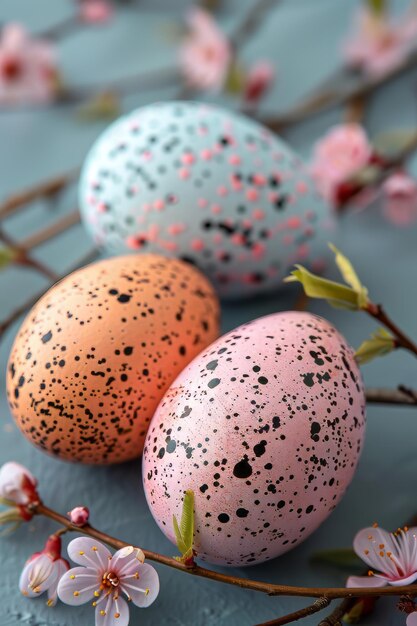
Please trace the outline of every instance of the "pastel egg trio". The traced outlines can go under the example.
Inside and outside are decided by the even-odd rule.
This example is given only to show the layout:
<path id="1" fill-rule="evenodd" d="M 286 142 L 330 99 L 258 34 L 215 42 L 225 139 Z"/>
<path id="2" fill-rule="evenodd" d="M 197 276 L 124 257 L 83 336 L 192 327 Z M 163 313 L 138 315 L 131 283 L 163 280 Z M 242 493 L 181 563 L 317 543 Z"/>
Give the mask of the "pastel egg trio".
<path id="1" fill-rule="evenodd" d="M 312 181 L 300 160 L 286 144 L 264 127 L 245 117 L 211 106 L 191 102 L 156 103 L 137 110 L 113 123 L 98 139 L 90 151 L 81 174 L 79 200 L 84 222 L 96 241 L 112 254 L 150 252 L 181 258 L 198 266 L 209 278 L 221 297 L 241 297 L 278 288 L 294 263 L 299 262 L 315 267 L 322 265 L 329 225 L 329 209 L 317 195 Z"/>
<path id="2" fill-rule="evenodd" d="M 34 445 L 62 459 L 95 464 L 119 463 L 140 456 L 144 447 L 143 480 L 149 507 L 162 531 L 173 541 L 172 514 L 180 515 L 183 492 L 191 488 L 197 497 L 195 546 L 200 559 L 227 565 L 249 565 L 276 557 L 306 538 L 336 506 L 352 478 L 362 447 L 365 423 L 363 385 L 351 349 L 329 322 L 308 313 L 281 313 L 258 319 L 219 337 L 219 303 L 216 295 L 238 297 L 276 288 L 295 262 L 320 265 L 329 217 L 299 159 L 281 141 L 259 125 L 243 117 L 197 103 L 164 103 L 140 109 L 114 123 L 97 141 L 87 159 L 80 181 L 80 202 L 84 220 L 94 239 L 114 254 L 133 252 L 87 266 L 54 285 L 31 310 L 18 333 L 8 363 L 7 390 L 10 407 L 19 428 Z"/>

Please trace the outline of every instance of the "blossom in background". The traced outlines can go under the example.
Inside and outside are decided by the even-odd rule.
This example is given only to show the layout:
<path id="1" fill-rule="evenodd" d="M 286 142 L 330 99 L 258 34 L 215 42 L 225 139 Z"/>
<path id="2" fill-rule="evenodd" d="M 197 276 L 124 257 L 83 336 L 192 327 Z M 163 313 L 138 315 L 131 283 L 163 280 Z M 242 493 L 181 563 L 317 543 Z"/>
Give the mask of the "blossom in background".
<path id="1" fill-rule="evenodd" d="M 244 89 L 244 100 L 251 105 L 258 103 L 271 86 L 274 80 L 275 74 L 274 68 L 270 62 L 266 60 L 262 60 L 255 63 L 250 67 L 247 73 Z"/>
<path id="2" fill-rule="evenodd" d="M 58 586 L 58 596 L 66 604 L 78 606 L 92 600 L 95 607 L 95 620 L 96 626 L 126 626 L 129 622 L 129 609 L 126 600 L 121 596 L 122 592 L 138 607 L 148 607 L 156 598 L 159 592 L 159 579 L 157 573 L 153 567 L 143 563 L 144 557 L 142 551 L 131 546 L 118 550 L 113 556 L 103 544 L 89 537 L 80 537 L 71 541 L 68 547 L 68 553 L 71 559 L 81 566 L 68 570 L 61 579 Z"/>
<path id="3" fill-rule="evenodd" d="M 310 170 L 319 190 L 329 203 L 337 205 L 341 189 L 338 188 L 345 185 L 352 175 L 369 163 L 372 156 L 372 147 L 364 130 L 359 124 L 349 123 L 335 126 L 315 145 Z"/>
<path id="4" fill-rule="evenodd" d="M 186 83 L 192 87 L 203 90 L 219 91 L 223 86 L 227 77 L 232 56 L 231 47 L 227 38 L 218 26 L 210 14 L 201 8 L 193 7 L 189 12 L 187 21 L 189 30 L 180 48 L 179 61 Z"/>
<path id="5" fill-rule="evenodd" d="M 79 19 L 83 22 L 89 24 L 100 24 L 108 22 L 112 18 L 114 10 L 113 5 L 107 0 L 81 0 L 79 4 Z"/>
<path id="6" fill-rule="evenodd" d="M 74 508 L 69 512 L 68 511 L 68 516 L 70 520 L 73 525 L 81 527 L 87 524 L 89 520 L 89 509 L 83 506 L 79 506 Z"/>
<path id="7" fill-rule="evenodd" d="M 54 606 L 57 601 L 57 589 L 59 581 L 63 574 L 69 570 L 69 563 L 61 557 L 61 540 L 59 536 L 55 535 L 51 535 L 48 539 L 43 550 L 41 552 L 33 554 L 26 563 L 20 577 L 19 584 L 20 591 L 25 597 L 32 598 L 38 597 L 46 591 L 48 597 L 47 606 Z"/>
<path id="8" fill-rule="evenodd" d="M 25 467 L 15 462 L 6 462 L 0 469 L 0 498 L 10 503 L 24 506 L 31 503 L 39 501 L 39 497 L 36 489 L 37 485 L 37 480 Z"/>
<path id="9" fill-rule="evenodd" d="M 396 172 L 387 179 L 383 185 L 382 189 L 384 193 L 384 213 L 388 220 L 392 223 L 399 226 L 407 226 L 417 220 L 417 182 L 405 172 Z"/>
<path id="10" fill-rule="evenodd" d="M 347 582 L 347 587 L 382 587 L 388 585 L 398 586 L 412 584 L 417 578 L 417 527 L 399 529 L 394 533 L 390 533 L 375 526 L 361 530 L 355 537 L 353 546 L 356 553 L 366 564 L 372 568 L 367 576 L 350 576 Z"/>
<path id="11" fill-rule="evenodd" d="M 53 100 L 56 95 L 58 74 L 54 49 L 51 43 L 31 37 L 21 25 L 16 23 L 10 23 L 3 27 L 0 37 L 0 104 L 44 104 Z"/>
<path id="12" fill-rule="evenodd" d="M 346 62 L 353 67 L 361 69 L 373 77 L 377 77 L 391 71 L 397 67 L 415 44 L 417 29 L 417 11 L 411 11 L 399 19 L 395 20 L 387 16 L 385 12 L 379 13 L 373 11 L 370 7 L 364 6 L 357 15 L 355 29 L 351 36 L 345 43 L 343 51 Z"/>

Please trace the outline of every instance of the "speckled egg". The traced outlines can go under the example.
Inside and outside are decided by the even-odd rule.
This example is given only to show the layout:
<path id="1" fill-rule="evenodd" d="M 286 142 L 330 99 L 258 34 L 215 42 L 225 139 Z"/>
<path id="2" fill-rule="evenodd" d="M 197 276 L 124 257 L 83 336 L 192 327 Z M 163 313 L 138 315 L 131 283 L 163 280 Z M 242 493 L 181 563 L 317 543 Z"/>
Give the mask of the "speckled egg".
<path id="1" fill-rule="evenodd" d="M 300 160 L 284 142 L 261 125 L 233 112 L 194 102 L 169 102 L 141 108 L 113 123 L 98 139 L 90 151 L 82 171 L 79 190 L 79 200 L 84 222 L 96 241 L 113 254 L 132 252 L 155 252 L 184 259 L 198 266 L 211 280 L 222 297 L 239 297 L 277 288 L 294 263 L 300 262 L 315 269 L 322 268 L 329 234 L 330 221 L 328 208 L 318 196 L 313 183 Z"/>
<path id="2" fill-rule="evenodd" d="M 219 335 L 219 307 L 213 288 L 199 271 L 184 262 L 150 254 L 109 259 L 88 266 L 70 275 L 50 289 L 29 313 L 16 338 L 9 360 L 7 376 L 7 394 L 12 413 L 20 429 L 30 441 L 44 450 L 62 459 L 95 464 L 110 464 L 129 460 L 141 454 L 147 428 L 159 401 L 177 375 L 198 353 Z"/>
<path id="3" fill-rule="evenodd" d="M 365 425 L 365 399 L 361 377 L 351 349 L 333 326 L 325 320 L 309 313 L 286 312 L 266 316 L 239 327 L 220 338 L 191 362 L 171 386 L 161 402 L 148 430 L 143 457 L 143 480 L 148 503 L 154 518 L 165 535 L 173 542 L 172 514 L 180 516 L 184 490 L 191 489 L 195 494 L 196 523 L 195 546 L 199 558 L 214 563 L 236 566 L 256 564 L 284 553 L 308 537 L 326 518 L 335 507 L 352 479 L 362 447 Z"/>

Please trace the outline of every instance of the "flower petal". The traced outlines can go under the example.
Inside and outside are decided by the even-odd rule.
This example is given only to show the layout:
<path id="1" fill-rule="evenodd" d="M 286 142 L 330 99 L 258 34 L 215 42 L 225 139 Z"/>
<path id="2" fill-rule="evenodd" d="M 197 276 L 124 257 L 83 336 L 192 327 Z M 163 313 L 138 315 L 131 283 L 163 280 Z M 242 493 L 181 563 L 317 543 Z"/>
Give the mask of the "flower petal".
<path id="1" fill-rule="evenodd" d="M 137 563 L 136 567 L 130 570 L 121 577 L 120 584 L 122 590 L 133 602 L 136 606 L 144 608 L 150 606 L 158 596 L 160 584 L 158 575 L 155 569 L 150 565 Z"/>
<path id="2" fill-rule="evenodd" d="M 114 571 L 121 577 L 124 573 L 129 571 L 133 568 L 137 568 L 138 564 L 143 564 L 145 559 L 144 554 L 139 548 L 135 548 L 132 546 L 128 546 L 117 551 L 113 556 L 111 562 L 111 566 Z"/>
<path id="3" fill-rule="evenodd" d="M 383 587 L 388 585 L 388 581 L 381 577 L 377 576 L 352 576 L 347 579 L 346 587 L 351 588 L 362 588 Z"/>
<path id="4" fill-rule="evenodd" d="M 80 567 L 75 567 L 64 573 L 59 581 L 57 591 L 58 595 L 62 602 L 74 606 L 79 606 L 93 599 L 100 587 L 101 579 L 100 574 L 94 568 Z"/>
<path id="5" fill-rule="evenodd" d="M 399 586 L 412 584 L 417 578 L 417 572 L 414 572 L 408 576 L 402 578 L 388 579 L 388 583 L 393 586 Z"/>
<path id="6" fill-rule="evenodd" d="M 26 564 L 21 574 L 19 582 L 19 589 L 24 596 L 32 598 L 38 596 L 47 590 L 55 580 L 56 575 L 52 560 L 47 554 L 41 554 L 28 562 Z"/>
<path id="7" fill-rule="evenodd" d="M 116 600 L 114 600 L 112 595 L 109 595 L 106 603 L 97 605 L 95 613 L 95 626 L 128 626 L 129 622 L 129 608 L 127 603 L 124 599 L 120 597 Z"/>
<path id="8" fill-rule="evenodd" d="M 385 574 L 391 578 L 398 578 L 398 569 L 395 564 L 395 561 L 399 563 L 402 561 L 402 556 L 398 548 L 398 544 L 392 534 L 378 527 L 367 527 L 358 532 L 354 540 L 353 546 L 356 553 L 361 559 L 371 567 Z M 391 554 L 392 558 L 386 557 L 387 553 Z"/>
<path id="9" fill-rule="evenodd" d="M 406 626 L 417 626 L 417 612 L 412 612 L 414 613 L 409 614 L 406 621 Z"/>
<path id="10" fill-rule="evenodd" d="M 68 554 L 73 561 L 78 564 L 94 568 L 101 573 L 103 573 L 107 570 L 109 562 L 112 556 L 108 548 L 98 541 L 88 537 L 78 537 L 70 542 L 67 549 Z"/>
<path id="11" fill-rule="evenodd" d="M 58 598 L 57 589 L 59 582 L 62 576 L 69 570 L 69 566 L 67 561 L 60 558 L 55 561 L 54 563 L 55 579 L 49 588 L 47 592 L 48 598 L 47 605 L 51 607 L 55 606 Z"/>

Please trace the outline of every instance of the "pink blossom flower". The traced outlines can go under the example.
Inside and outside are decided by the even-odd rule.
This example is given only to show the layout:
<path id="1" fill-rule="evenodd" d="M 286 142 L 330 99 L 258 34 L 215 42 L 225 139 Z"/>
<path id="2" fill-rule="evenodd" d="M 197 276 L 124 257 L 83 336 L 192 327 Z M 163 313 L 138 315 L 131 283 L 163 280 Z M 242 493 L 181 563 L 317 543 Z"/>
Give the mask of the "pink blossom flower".
<path id="1" fill-rule="evenodd" d="M 256 63 L 250 68 L 247 74 L 244 95 L 245 101 L 251 104 L 257 103 L 265 94 L 271 86 L 273 82 L 275 74 L 274 68 L 269 61 L 264 60 Z"/>
<path id="2" fill-rule="evenodd" d="M 347 582 L 347 587 L 382 587 L 388 585 L 398 586 L 412 584 L 417 578 L 417 527 L 400 529 L 393 534 L 377 527 L 370 527 L 362 530 L 355 537 L 353 546 L 356 553 L 371 569 L 368 576 L 350 576 Z"/>
<path id="3" fill-rule="evenodd" d="M 388 220 L 392 223 L 399 226 L 407 226 L 417 220 L 417 182 L 405 172 L 396 172 L 387 179 L 383 185 L 384 199 L 384 213 Z"/>
<path id="4" fill-rule="evenodd" d="M 229 41 L 208 12 L 200 8 L 193 7 L 188 15 L 189 34 L 185 37 L 180 49 L 180 65 L 186 81 L 192 87 L 203 90 L 219 91 L 223 86 L 227 77 L 232 54 Z"/>
<path id="5" fill-rule="evenodd" d="M 331 203 L 335 203 L 337 196 L 337 189 L 340 184 L 344 183 L 358 170 L 368 163 L 372 155 L 372 147 L 363 128 L 360 125 L 353 123 L 334 126 L 321 140 L 316 143 L 310 168 L 313 177 L 320 192 Z"/>
<path id="6" fill-rule="evenodd" d="M 21 593 L 28 598 L 35 598 L 47 591 L 48 598 L 47 605 L 54 606 L 57 601 L 57 591 L 58 583 L 63 574 L 69 570 L 69 563 L 61 557 L 61 540 L 59 536 L 55 535 L 51 535 L 48 539 L 43 550 L 32 555 L 25 565 L 20 577 L 19 586 Z"/>
<path id="7" fill-rule="evenodd" d="M 89 519 L 89 509 L 83 506 L 79 506 L 74 508 L 69 512 L 68 511 L 68 516 L 70 520 L 73 525 L 81 527 L 87 524 Z"/>
<path id="8" fill-rule="evenodd" d="M 15 504 L 24 506 L 31 503 L 40 501 L 36 490 L 37 482 L 36 478 L 23 466 L 15 462 L 7 462 L 0 469 L 0 497 L 7 501 Z"/>
<path id="9" fill-rule="evenodd" d="M 99 24 L 108 22 L 111 18 L 114 10 L 112 4 L 106 0 L 81 0 L 79 8 L 79 17 L 81 21 L 90 24 Z"/>
<path id="10" fill-rule="evenodd" d="M 364 7 L 358 12 L 355 31 L 346 42 L 344 48 L 344 56 L 349 65 L 361 69 L 372 76 L 377 77 L 391 71 L 397 67 L 415 44 L 415 38 L 417 27 L 417 15 L 410 13 L 397 20 L 390 19 L 384 14 L 377 14 L 368 7 Z"/>
<path id="11" fill-rule="evenodd" d="M 126 600 L 121 596 L 122 592 L 138 607 L 148 607 L 156 598 L 159 592 L 159 579 L 157 573 L 153 567 L 143 563 L 144 556 L 141 550 L 130 546 L 117 551 L 114 555 L 102 544 L 89 537 L 79 537 L 70 542 L 68 546 L 68 553 L 71 559 L 80 566 L 69 570 L 61 579 L 58 586 L 58 596 L 64 603 L 76 606 L 83 604 L 92 600 L 95 607 L 95 620 L 96 626 L 126 626 L 129 622 L 129 609 Z"/>
<path id="12" fill-rule="evenodd" d="M 417 612 L 415 611 L 408 615 L 406 622 L 406 626 L 417 626 Z"/>
<path id="13" fill-rule="evenodd" d="M 50 43 L 32 38 L 20 24 L 10 23 L 3 28 L 0 38 L 0 103 L 11 104 L 44 104 L 53 100 L 56 94 L 57 76 L 58 76 L 54 51 Z"/>

